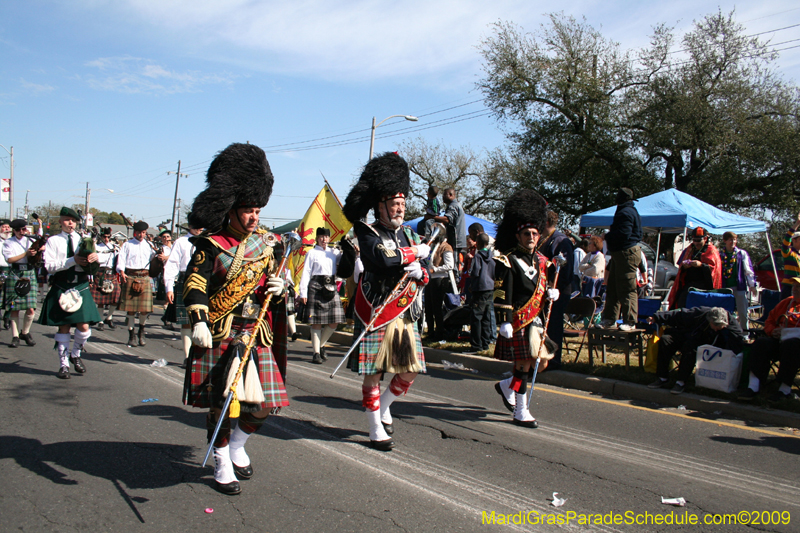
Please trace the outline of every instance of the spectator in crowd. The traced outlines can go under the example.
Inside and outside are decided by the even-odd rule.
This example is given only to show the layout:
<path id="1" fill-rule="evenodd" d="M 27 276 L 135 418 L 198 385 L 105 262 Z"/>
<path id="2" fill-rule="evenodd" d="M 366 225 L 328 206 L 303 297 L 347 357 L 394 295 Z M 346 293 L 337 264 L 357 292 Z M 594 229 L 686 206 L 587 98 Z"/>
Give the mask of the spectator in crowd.
<path id="1" fill-rule="evenodd" d="M 798 214 L 793 226 L 788 230 L 783 239 L 781 247 L 781 252 L 784 262 L 784 278 L 781 285 L 781 296 L 784 300 L 792 295 L 792 284 L 788 281 L 794 277 L 800 276 L 800 231 L 797 230 L 800 228 L 800 214 Z"/>
<path id="2" fill-rule="evenodd" d="M 639 245 L 643 235 L 640 216 L 634 205 L 632 190 L 622 187 L 617 194 L 617 208 L 609 231 L 606 235 L 605 243 L 612 259 L 606 273 L 607 278 L 606 301 L 600 326 L 606 328 L 614 327 L 620 314 L 623 322 L 619 329 L 627 331 L 634 329 L 638 318 L 638 298 L 635 274 L 641 262 L 641 251 Z"/>
<path id="3" fill-rule="evenodd" d="M 491 304 L 494 292 L 494 285 L 495 267 L 492 253 L 489 249 L 489 236 L 485 233 L 480 233 L 476 238 L 477 248 L 469 274 L 470 278 L 471 300 L 471 350 L 475 352 L 488 350 L 491 336 L 491 318 L 492 308 Z"/>
<path id="4" fill-rule="evenodd" d="M 583 276 L 581 294 L 583 296 L 592 298 L 600 294 L 605 274 L 605 258 L 602 252 L 603 246 L 603 238 L 595 235 L 590 238 L 586 254 L 579 265 L 579 270 Z"/>
<path id="5" fill-rule="evenodd" d="M 692 243 L 681 255 L 678 262 L 679 271 L 669 295 L 668 300 L 670 309 L 677 309 L 685 307 L 686 299 L 690 288 L 705 290 L 718 289 L 722 287 L 722 269 L 720 255 L 717 249 L 709 240 L 708 233 L 701 227 L 697 227 L 690 232 Z"/>
<path id="6" fill-rule="evenodd" d="M 737 322 L 733 321 L 729 313 L 720 307 L 698 307 L 689 309 L 681 309 L 656 313 L 648 319 L 648 323 L 668 326 L 659 342 L 657 365 L 657 373 L 658 379 L 650 384 L 648 388 L 666 388 L 670 382 L 668 378 L 670 362 L 679 350 L 681 354 L 676 383 L 670 392 L 674 394 L 684 393 L 686 381 L 695 368 L 697 348 L 702 345 L 710 345 L 740 353 L 744 347 L 744 334 Z"/>
<path id="7" fill-rule="evenodd" d="M 548 210 L 546 219 L 545 235 L 539 249 L 540 253 L 550 260 L 561 253 L 567 262 L 561 267 L 557 287 L 551 287 L 559 290 L 559 296 L 551 305 L 549 312 L 553 318 L 548 322 L 547 337 L 555 343 L 557 347 L 554 357 L 547 366 L 547 370 L 555 370 L 560 368 L 561 362 L 563 331 L 564 322 L 563 317 L 566 307 L 570 299 L 571 293 L 574 253 L 572 242 L 566 235 L 556 229 L 559 218 L 555 211 Z M 547 280 L 554 279 L 555 273 L 555 267 L 552 263 L 548 269 Z"/>
<path id="8" fill-rule="evenodd" d="M 732 289 L 735 297 L 738 319 L 743 330 L 747 330 L 749 325 L 748 320 L 748 288 L 755 288 L 756 284 L 752 263 L 747 252 L 737 247 L 737 236 L 734 232 L 728 231 L 723 234 L 724 246 L 719 250 L 721 259 L 722 287 Z"/>
<path id="9" fill-rule="evenodd" d="M 426 218 L 423 219 L 424 225 L 424 238 L 429 239 L 431 235 L 433 226 L 437 221 L 433 218 L 441 214 L 441 204 L 438 198 L 439 188 L 434 185 L 430 185 L 427 192 L 427 199 L 425 211 Z M 427 218 L 428 215 L 432 218 Z"/>
<path id="10" fill-rule="evenodd" d="M 430 280 L 425 289 L 425 314 L 428 327 L 428 337 L 434 340 L 441 340 L 445 338 L 443 302 L 446 293 L 451 291 L 450 273 L 456 269 L 453 250 L 446 240 L 446 233 L 443 224 L 435 223 L 434 228 L 438 227 L 439 233 L 429 244 L 434 253 L 430 263 Z"/>
<path id="11" fill-rule="evenodd" d="M 788 278 L 792 293 L 790 297 L 784 299 L 769 313 L 764 329 L 766 336 L 757 338 L 750 351 L 750 369 L 748 388 L 737 396 L 742 400 L 751 400 L 760 392 L 762 384 L 766 383 L 772 362 L 779 362 L 777 377 L 779 389 L 768 398 L 771 402 L 795 397 L 790 389 L 800 366 L 800 277 Z"/>
<path id="12" fill-rule="evenodd" d="M 436 221 L 447 225 L 447 239 L 452 248 L 456 262 L 457 270 L 461 271 L 463 258 L 461 254 L 466 252 L 467 245 L 466 242 L 467 233 L 464 210 L 457 198 L 456 190 L 451 187 L 444 190 L 443 199 L 446 206 L 445 214 L 442 216 L 425 215 L 425 219 L 433 218 Z"/>
<path id="13" fill-rule="evenodd" d="M 587 255 L 589 240 L 584 238 L 580 240 L 580 241 L 574 249 L 573 273 L 572 282 L 572 293 L 581 291 L 582 279 L 582 273 L 579 268 L 580 264 Z"/>

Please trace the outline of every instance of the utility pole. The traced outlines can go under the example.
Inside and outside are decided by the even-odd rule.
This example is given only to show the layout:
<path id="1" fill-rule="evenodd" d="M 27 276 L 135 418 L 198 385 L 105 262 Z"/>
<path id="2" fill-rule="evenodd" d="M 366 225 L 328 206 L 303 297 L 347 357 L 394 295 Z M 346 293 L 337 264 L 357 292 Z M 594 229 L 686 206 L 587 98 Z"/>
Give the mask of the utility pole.
<path id="1" fill-rule="evenodd" d="M 29 212 L 29 208 L 28 197 L 30 190 L 27 190 L 25 200 L 24 217 L 27 222 Z"/>
<path id="2" fill-rule="evenodd" d="M 175 222 L 176 227 L 180 225 L 181 212 L 182 206 L 182 202 L 180 198 L 177 201 L 176 220 L 176 224 Z M 178 232 L 180 232 L 180 228 L 178 228 Z"/>
<path id="3" fill-rule="evenodd" d="M 84 213 L 84 229 L 87 229 L 86 221 L 89 214 L 89 207 L 90 195 L 89 182 L 86 182 L 85 206 Z"/>
<path id="4" fill-rule="evenodd" d="M 176 216 L 176 208 L 178 192 L 179 180 L 182 177 L 188 177 L 188 174 L 181 174 L 180 169 L 181 165 L 181 161 L 179 159 L 178 163 L 176 175 L 176 185 L 174 197 L 173 202 L 173 207 L 171 221 L 171 233 L 175 234 L 174 233 L 176 222 L 175 224 Z M 173 173 L 172 171 L 168 171 L 168 175 Z"/>

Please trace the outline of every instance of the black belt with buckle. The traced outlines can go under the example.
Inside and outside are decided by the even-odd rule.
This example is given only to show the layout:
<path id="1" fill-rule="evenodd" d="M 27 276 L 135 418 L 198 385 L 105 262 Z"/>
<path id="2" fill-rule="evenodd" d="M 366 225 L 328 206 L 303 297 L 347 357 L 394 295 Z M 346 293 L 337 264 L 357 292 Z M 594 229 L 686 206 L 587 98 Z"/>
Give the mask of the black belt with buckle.
<path id="1" fill-rule="evenodd" d="M 11 264 L 10 266 L 13 270 L 20 271 L 26 271 L 33 270 L 33 267 L 27 264 L 17 265 L 19 264 Z"/>
<path id="2" fill-rule="evenodd" d="M 311 281 L 315 281 L 323 285 L 330 284 L 334 283 L 334 278 L 333 276 L 325 275 L 315 275 L 311 277 Z"/>

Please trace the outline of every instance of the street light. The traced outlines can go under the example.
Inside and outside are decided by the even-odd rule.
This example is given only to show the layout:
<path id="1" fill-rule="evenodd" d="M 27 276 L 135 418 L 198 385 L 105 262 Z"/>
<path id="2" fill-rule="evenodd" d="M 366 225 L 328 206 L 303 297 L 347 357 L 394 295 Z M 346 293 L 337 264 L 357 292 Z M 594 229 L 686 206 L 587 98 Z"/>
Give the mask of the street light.
<path id="1" fill-rule="evenodd" d="M 375 136 L 375 132 L 376 128 L 389 119 L 398 117 L 402 117 L 406 120 L 411 121 L 418 121 L 417 117 L 409 115 L 392 115 L 381 121 L 380 123 L 376 124 L 374 116 L 372 122 L 371 135 L 370 148 L 369 159 L 371 160 L 373 157 L 373 153 Z"/>
<path id="2" fill-rule="evenodd" d="M 89 206 L 91 191 L 89 187 L 89 182 L 87 182 L 86 188 L 85 203 L 84 218 L 84 229 L 88 228 L 87 227 L 87 219 L 90 214 L 89 210 Z M 114 194 L 114 190 L 106 188 L 100 188 L 107 191 Z"/>

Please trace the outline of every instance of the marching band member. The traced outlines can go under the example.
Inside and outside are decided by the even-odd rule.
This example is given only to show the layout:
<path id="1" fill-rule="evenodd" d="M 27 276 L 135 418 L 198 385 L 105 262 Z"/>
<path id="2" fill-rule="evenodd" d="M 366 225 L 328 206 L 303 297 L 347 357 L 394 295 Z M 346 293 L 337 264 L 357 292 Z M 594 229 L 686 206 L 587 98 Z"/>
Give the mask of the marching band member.
<path id="1" fill-rule="evenodd" d="M 190 241 L 190 237 L 194 237 L 200 234 L 202 230 L 190 226 L 187 234 L 177 239 L 171 249 L 170 255 L 165 265 L 163 275 L 168 305 L 165 311 L 165 322 L 180 324 L 182 342 L 185 358 L 183 365 L 185 367 L 191 346 L 191 327 L 183 300 L 183 293 L 185 277 L 194 246 Z"/>
<path id="2" fill-rule="evenodd" d="M 27 345 L 32 346 L 36 344 L 30 333 L 30 328 L 34 319 L 38 296 L 38 281 L 34 266 L 36 255 L 38 251 L 31 248 L 35 240 L 27 235 L 27 222 L 23 219 L 16 219 L 9 224 L 14 234 L 2 243 L 2 254 L 10 269 L 5 285 L 5 306 L 10 312 L 12 336 L 10 347 L 15 348 L 19 346 L 20 339 L 25 340 Z M 22 328 L 18 328 L 19 311 L 25 311 Z"/>
<path id="3" fill-rule="evenodd" d="M 119 302 L 121 290 L 115 266 L 119 247 L 111 238 L 111 228 L 107 227 L 102 229 L 99 241 L 96 245 L 96 252 L 99 258 L 99 269 L 91 284 L 92 296 L 95 303 L 99 309 L 105 308 L 105 319 L 95 325 L 101 332 L 106 324 L 110 329 L 116 329 L 113 320 L 113 314 Z"/>
<path id="4" fill-rule="evenodd" d="M 145 221 L 138 221 L 133 225 L 134 237 L 123 244 L 120 251 L 116 267 L 123 285 L 118 309 L 127 312 L 127 324 L 129 336 L 127 343 L 129 347 L 137 346 L 137 342 L 134 334 L 135 314 L 139 312 L 138 346 L 146 346 L 145 328 L 146 322 L 153 308 L 153 294 L 149 271 L 151 261 L 156 260 L 156 251 L 146 238 L 146 233 L 149 226 Z"/>

